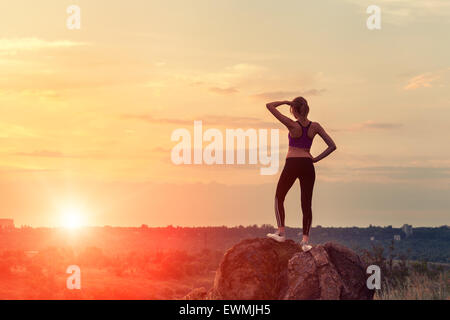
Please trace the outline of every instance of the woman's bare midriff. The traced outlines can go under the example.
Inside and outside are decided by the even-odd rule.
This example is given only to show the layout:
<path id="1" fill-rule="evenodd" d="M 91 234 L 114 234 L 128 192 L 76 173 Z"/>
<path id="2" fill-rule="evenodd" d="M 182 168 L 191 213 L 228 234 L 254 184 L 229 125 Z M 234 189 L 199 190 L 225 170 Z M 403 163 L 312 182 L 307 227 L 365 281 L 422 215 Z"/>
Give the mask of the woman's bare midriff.
<path id="1" fill-rule="evenodd" d="M 301 157 L 313 158 L 311 154 L 310 153 L 310 149 L 299 148 L 290 146 L 289 147 L 286 158 Z"/>

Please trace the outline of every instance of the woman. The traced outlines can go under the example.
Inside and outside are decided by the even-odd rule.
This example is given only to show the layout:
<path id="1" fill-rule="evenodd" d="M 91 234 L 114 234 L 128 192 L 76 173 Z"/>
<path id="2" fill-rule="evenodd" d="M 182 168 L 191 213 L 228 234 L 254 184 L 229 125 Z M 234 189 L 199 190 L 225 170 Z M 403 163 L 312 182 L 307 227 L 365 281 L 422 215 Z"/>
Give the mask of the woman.
<path id="1" fill-rule="evenodd" d="M 278 229 L 275 233 L 267 233 L 268 237 L 280 242 L 285 241 L 285 219 L 284 200 L 287 193 L 297 178 L 300 180 L 301 194 L 301 204 L 303 216 L 303 236 L 300 244 L 303 251 L 307 251 L 312 248 L 309 244 L 309 233 L 312 221 L 312 212 L 311 207 L 313 190 L 315 179 L 315 171 L 313 163 L 320 161 L 331 153 L 336 150 L 336 146 L 334 142 L 321 126 L 319 123 L 309 121 L 307 117 L 309 112 L 309 107 L 307 101 L 302 97 L 298 97 L 291 101 L 280 101 L 267 103 L 268 110 L 281 122 L 288 128 L 289 147 L 284 168 L 280 176 L 276 190 L 275 201 L 275 212 L 277 221 Z M 310 150 L 313 139 L 317 133 L 327 144 L 328 148 L 316 157 L 312 157 Z M 285 104 L 289 105 L 292 114 L 298 121 L 294 121 L 279 112 L 276 108 Z"/>

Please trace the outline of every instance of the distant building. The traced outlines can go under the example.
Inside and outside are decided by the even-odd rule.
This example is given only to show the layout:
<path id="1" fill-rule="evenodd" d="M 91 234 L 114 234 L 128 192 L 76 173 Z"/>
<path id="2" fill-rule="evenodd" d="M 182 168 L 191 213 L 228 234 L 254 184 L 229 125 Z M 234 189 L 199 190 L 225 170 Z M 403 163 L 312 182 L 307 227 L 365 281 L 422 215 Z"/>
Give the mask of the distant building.
<path id="1" fill-rule="evenodd" d="M 413 232 L 413 230 L 412 225 L 404 224 L 401 229 L 402 229 L 402 230 L 406 236 L 407 237 L 411 236 Z"/>
<path id="2" fill-rule="evenodd" d="M 399 241 L 401 240 L 401 236 L 399 235 L 394 235 L 394 240 Z"/>
<path id="3" fill-rule="evenodd" d="M 0 230 L 14 229 L 15 228 L 14 224 L 14 220 L 12 219 L 0 219 Z"/>

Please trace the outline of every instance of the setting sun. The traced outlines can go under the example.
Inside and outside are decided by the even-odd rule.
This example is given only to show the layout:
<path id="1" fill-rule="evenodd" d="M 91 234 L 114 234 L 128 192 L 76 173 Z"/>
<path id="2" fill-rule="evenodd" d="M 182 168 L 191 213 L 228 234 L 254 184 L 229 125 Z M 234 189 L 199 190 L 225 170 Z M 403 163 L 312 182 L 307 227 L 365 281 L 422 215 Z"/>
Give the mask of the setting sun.
<path id="1" fill-rule="evenodd" d="M 83 222 L 81 211 L 75 208 L 67 208 L 62 212 L 62 216 L 61 221 L 62 227 L 70 229 L 75 229 L 81 227 Z"/>

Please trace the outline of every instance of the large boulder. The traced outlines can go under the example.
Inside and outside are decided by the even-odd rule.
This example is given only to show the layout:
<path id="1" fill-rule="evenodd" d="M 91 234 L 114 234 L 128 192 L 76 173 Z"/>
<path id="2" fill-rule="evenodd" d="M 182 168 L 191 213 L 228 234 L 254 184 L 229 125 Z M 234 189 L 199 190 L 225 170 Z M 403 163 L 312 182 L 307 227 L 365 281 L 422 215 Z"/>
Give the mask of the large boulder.
<path id="1" fill-rule="evenodd" d="M 243 240 L 226 251 L 215 277 L 213 288 L 206 292 L 206 288 L 197 289 L 185 296 L 185 299 L 241 300 L 258 300 L 265 299 L 269 300 L 340 299 L 372 299 L 374 292 L 366 287 L 366 267 L 356 253 L 341 245 L 331 242 L 320 245 L 315 245 L 309 252 L 303 252 L 298 244 L 291 240 L 280 243 L 268 238 L 256 238 Z"/>
<path id="2" fill-rule="evenodd" d="M 351 250 L 341 245 L 332 242 L 328 242 L 323 245 L 314 246 L 309 252 L 300 252 L 293 255 L 288 264 L 288 287 L 283 299 L 298 300 L 312 299 L 343 300 L 362 300 L 373 299 L 374 291 L 367 288 L 366 281 L 368 276 L 366 273 L 366 266 L 363 264 L 358 255 Z"/>

